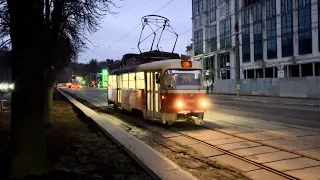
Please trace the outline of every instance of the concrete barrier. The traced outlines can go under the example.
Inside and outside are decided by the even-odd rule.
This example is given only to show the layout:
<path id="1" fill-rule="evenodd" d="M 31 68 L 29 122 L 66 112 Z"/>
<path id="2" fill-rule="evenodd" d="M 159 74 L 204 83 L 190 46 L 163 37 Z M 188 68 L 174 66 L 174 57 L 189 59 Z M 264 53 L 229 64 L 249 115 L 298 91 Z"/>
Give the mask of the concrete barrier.
<path id="1" fill-rule="evenodd" d="M 271 78 L 249 79 L 241 79 L 240 84 L 240 91 L 242 95 L 252 95 L 263 96 L 282 97 L 303 98 L 320 99 L 320 77 L 296 77 L 294 78 Z M 228 80 L 217 80 L 214 89 L 213 93 L 228 94 L 236 94 L 236 82 L 233 78 Z"/>

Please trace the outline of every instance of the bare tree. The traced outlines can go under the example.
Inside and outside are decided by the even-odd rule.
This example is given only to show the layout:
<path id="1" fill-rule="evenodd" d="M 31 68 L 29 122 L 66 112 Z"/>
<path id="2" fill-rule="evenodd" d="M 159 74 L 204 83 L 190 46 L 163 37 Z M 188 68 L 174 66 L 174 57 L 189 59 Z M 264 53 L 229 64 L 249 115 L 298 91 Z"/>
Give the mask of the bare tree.
<path id="1" fill-rule="evenodd" d="M 12 115 L 11 119 L 12 133 L 12 170 L 11 175 L 13 178 L 22 177 L 26 175 L 39 175 L 47 171 L 47 162 L 46 157 L 44 119 L 48 117 L 50 106 L 50 89 L 53 84 L 56 74 L 60 68 L 78 52 L 85 49 L 86 35 L 96 31 L 102 17 L 107 13 L 114 13 L 111 8 L 116 7 L 112 0 L 15 0 L 0 0 L 0 36 L 4 43 L 11 43 L 12 67 L 12 77 L 15 84 L 15 90 L 12 96 Z M 68 47 L 66 52 L 61 46 Z"/>
<path id="2" fill-rule="evenodd" d="M 45 112 L 44 123 L 48 125 L 50 121 L 49 119 L 51 110 L 53 86 L 57 70 L 62 70 L 59 65 L 63 60 L 62 64 L 70 63 L 70 59 L 55 59 L 52 53 L 56 54 L 52 50 L 61 48 L 59 38 L 63 37 L 71 42 L 69 43 L 72 56 L 65 54 L 66 56 L 71 58 L 76 56 L 77 53 L 85 49 L 85 42 L 87 41 L 86 34 L 95 32 L 98 28 L 99 23 L 102 17 L 107 13 L 114 14 L 110 7 L 116 7 L 112 0 L 89 0 L 85 1 L 77 0 L 45 0 L 45 11 L 46 31 L 48 35 L 49 46 L 47 49 L 48 62 L 45 76 L 47 80 L 47 89 L 48 98 L 45 102 Z"/>

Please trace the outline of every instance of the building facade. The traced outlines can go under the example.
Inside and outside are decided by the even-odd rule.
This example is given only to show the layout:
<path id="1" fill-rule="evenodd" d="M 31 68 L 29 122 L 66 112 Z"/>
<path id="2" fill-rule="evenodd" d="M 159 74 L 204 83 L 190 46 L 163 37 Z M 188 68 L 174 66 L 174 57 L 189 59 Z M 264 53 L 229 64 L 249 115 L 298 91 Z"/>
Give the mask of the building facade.
<path id="1" fill-rule="evenodd" d="M 208 84 L 218 80 L 235 78 L 235 62 L 236 58 L 235 49 L 236 39 L 235 28 L 237 16 L 239 30 L 240 74 L 241 79 L 260 78 L 278 78 L 295 77 L 320 76 L 320 27 L 319 23 L 320 19 L 320 4 L 319 0 L 193 0 L 193 10 L 192 16 L 193 26 L 193 47 L 194 59 L 198 59 L 203 62 L 205 79 Z"/>
<path id="2" fill-rule="evenodd" d="M 193 44 L 191 44 L 186 47 L 186 52 L 187 56 L 191 56 L 189 57 L 193 56 Z"/>

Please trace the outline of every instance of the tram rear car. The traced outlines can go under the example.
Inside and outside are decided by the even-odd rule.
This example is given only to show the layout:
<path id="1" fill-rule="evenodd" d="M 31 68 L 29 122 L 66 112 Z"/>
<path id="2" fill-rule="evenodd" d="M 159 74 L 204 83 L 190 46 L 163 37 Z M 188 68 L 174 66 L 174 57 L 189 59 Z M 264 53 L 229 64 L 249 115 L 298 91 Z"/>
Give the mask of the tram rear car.
<path id="1" fill-rule="evenodd" d="M 203 125 L 203 118 L 206 107 L 206 92 L 203 87 L 202 67 L 199 61 L 188 61 L 177 59 L 169 60 L 159 61 L 143 64 L 136 66 L 115 70 L 110 73 L 109 77 L 108 100 L 109 104 L 113 104 L 118 107 L 128 111 L 137 110 L 142 112 L 145 119 L 153 120 L 157 120 L 164 124 L 172 124 L 176 122 L 183 121 L 191 122 L 199 125 Z"/>

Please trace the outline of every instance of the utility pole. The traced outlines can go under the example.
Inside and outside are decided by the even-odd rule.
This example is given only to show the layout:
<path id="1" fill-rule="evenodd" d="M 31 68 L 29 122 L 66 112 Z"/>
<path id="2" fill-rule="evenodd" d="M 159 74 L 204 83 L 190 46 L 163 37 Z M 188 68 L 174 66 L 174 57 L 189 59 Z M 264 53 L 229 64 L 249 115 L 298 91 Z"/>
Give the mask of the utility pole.
<path id="1" fill-rule="evenodd" d="M 235 4 L 235 37 L 235 50 L 236 56 L 235 61 L 236 79 L 236 87 L 237 97 L 241 96 L 240 95 L 240 57 L 239 50 L 240 46 L 239 37 L 239 27 L 238 4 L 238 0 L 234 0 Z"/>

